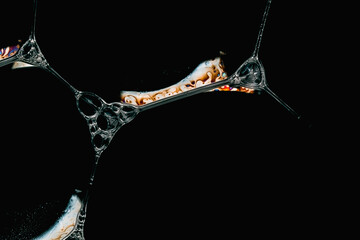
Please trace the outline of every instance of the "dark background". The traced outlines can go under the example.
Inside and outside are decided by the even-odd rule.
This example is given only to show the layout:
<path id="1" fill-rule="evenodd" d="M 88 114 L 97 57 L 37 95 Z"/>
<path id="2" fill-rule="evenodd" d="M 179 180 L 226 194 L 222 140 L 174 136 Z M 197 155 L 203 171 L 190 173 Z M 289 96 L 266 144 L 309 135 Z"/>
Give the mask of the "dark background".
<path id="1" fill-rule="evenodd" d="M 332 203 L 331 192 L 338 187 L 341 170 L 334 171 L 343 157 L 337 158 L 338 148 L 332 148 L 334 136 L 340 133 L 335 117 L 340 116 L 343 107 L 331 104 L 337 96 L 335 88 L 328 92 L 328 71 L 318 58 L 328 59 L 326 7 L 291 1 L 273 1 L 267 21 L 259 56 L 265 68 L 267 80 L 271 89 L 304 117 L 304 121 L 297 121 L 290 113 L 267 94 L 219 93 L 203 93 L 141 113 L 130 123 L 121 128 L 100 159 L 85 225 L 86 240 L 129 236 L 133 238 L 148 236 L 172 238 L 176 236 L 214 236 L 225 239 L 227 235 L 242 236 L 246 233 L 279 236 L 306 236 L 315 229 L 317 234 L 326 231 L 335 211 L 327 211 Z M 218 56 L 220 51 L 225 52 L 224 60 L 227 72 L 232 74 L 253 52 L 266 1 L 243 1 L 236 3 L 220 2 L 215 4 L 209 2 L 129 3 L 74 1 L 45 1 L 39 0 L 36 37 L 41 50 L 52 67 L 77 89 L 96 93 L 108 102 L 118 101 L 120 90 L 153 90 L 168 86 L 181 80 L 203 61 Z M 74 189 L 84 188 L 93 162 L 93 154 L 86 122 L 77 111 L 73 95 L 60 81 L 45 71 L 35 68 L 13 70 L 6 66 L 0 69 L 2 112 L 2 143 L 0 233 L 0 239 L 30 239 L 49 228 L 65 207 Z M 11 45 L 19 39 L 27 40 L 29 34 L 32 4 L 30 0 L 22 4 L 7 3 L 8 15 L 2 21 L 1 47 Z"/>

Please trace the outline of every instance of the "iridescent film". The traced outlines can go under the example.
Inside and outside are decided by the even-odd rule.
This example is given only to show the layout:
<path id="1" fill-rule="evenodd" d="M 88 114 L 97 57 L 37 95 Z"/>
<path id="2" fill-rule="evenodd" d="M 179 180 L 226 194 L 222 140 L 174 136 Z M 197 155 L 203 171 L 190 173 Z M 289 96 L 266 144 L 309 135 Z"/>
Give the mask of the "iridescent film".
<path id="1" fill-rule="evenodd" d="M 55 147 L 60 148 L 60 152 L 69 150 L 65 145 L 71 145 L 70 142 L 77 137 L 77 131 L 86 133 L 87 140 L 82 143 L 72 144 L 85 144 L 90 149 L 88 154 L 91 155 L 91 162 L 83 163 L 84 159 L 73 157 L 71 150 L 68 156 L 60 160 L 51 158 L 46 158 L 49 169 L 44 170 L 44 177 L 41 176 L 41 182 L 46 182 L 52 175 L 51 170 L 59 168 L 63 169 L 59 175 L 60 179 L 71 179 L 74 175 L 80 178 L 79 183 L 71 185 L 71 195 L 63 212 L 57 212 L 57 220 L 52 222 L 51 227 L 41 233 L 35 232 L 31 239 L 37 240 L 48 240 L 52 239 L 63 240 L 78 240 L 93 239 L 95 236 L 87 236 L 87 230 L 96 232 L 96 229 L 87 229 L 86 226 L 88 218 L 92 214 L 88 210 L 89 202 L 91 204 L 91 197 L 99 191 L 96 187 L 97 179 L 94 174 L 98 171 L 99 162 L 104 156 L 109 158 L 108 151 L 118 151 L 118 153 L 111 163 L 103 162 L 104 166 L 111 166 L 115 162 L 119 163 L 119 169 L 114 164 L 111 171 L 120 170 L 114 174 L 106 174 L 103 171 L 101 177 L 116 178 L 116 180 L 109 183 L 109 190 L 98 198 L 104 198 L 101 206 L 98 211 L 102 213 L 106 212 L 111 216 L 114 212 L 111 208 L 112 204 L 123 207 L 127 213 L 126 217 L 122 216 L 115 216 L 115 222 L 122 217 L 124 221 L 118 223 L 119 229 L 126 224 L 130 224 L 133 219 L 137 220 L 148 217 L 147 222 L 161 227 L 161 223 L 157 224 L 153 218 L 155 219 L 157 208 L 151 204 L 145 207 L 148 201 L 153 201 L 160 205 L 167 204 L 173 199 L 183 199 L 182 202 L 190 201 L 192 196 L 197 194 L 208 187 L 210 193 L 213 190 L 205 184 L 199 185 L 193 193 L 186 197 L 179 194 L 162 199 L 158 199 L 152 195 L 154 189 L 157 189 L 157 184 L 150 184 L 145 180 L 141 180 L 141 184 L 148 187 L 146 196 L 141 197 L 133 197 L 143 190 L 139 189 L 132 189 L 134 196 L 128 192 L 124 194 L 125 182 L 130 183 L 138 181 L 137 170 L 130 169 L 131 164 L 138 164 L 138 168 L 152 178 L 157 178 L 159 172 L 167 174 L 170 179 L 178 169 L 185 169 L 190 171 L 207 172 L 207 178 L 203 178 L 199 180 L 205 182 L 212 178 L 217 176 L 218 172 L 207 171 L 208 166 L 212 164 L 214 169 L 220 170 L 220 163 L 225 161 L 228 158 L 235 162 L 250 162 L 254 159 L 244 157 L 246 152 L 250 156 L 254 156 L 263 150 L 262 146 L 262 136 L 257 138 L 251 134 L 255 126 L 260 128 L 267 123 L 261 121 L 247 125 L 243 123 L 235 123 L 223 126 L 229 122 L 224 118 L 220 114 L 222 110 L 216 106 L 218 102 L 212 102 L 208 109 L 210 113 L 204 113 L 200 104 L 193 108 L 193 115 L 199 117 L 203 114 L 208 117 L 193 122 L 187 118 L 179 123 L 173 125 L 171 119 L 167 123 L 168 128 L 161 130 L 151 129 L 158 120 L 153 117 L 148 117 L 142 112 L 165 105 L 170 106 L 172 102 L 198 95 L 198 97 L 193 99 L 195 101 L 202 97 L 201 93 L 208 95 L 223 96 L 230 96 L 225 103 L 220 103 L 225 110 L 228 102 L 237 102 L 237 98 L 248 101 L 256 98 L 263 92 L 266 97 L 260 98 L 269 102 L 273 101 L 287 114 L 285 118 L 289 115 L 296 120 L 301 119 L 301 115 L 292 108 L 276 94 L 270 89 L 266 77 L 264 66 L 259 57 L 259 53 L 264 33 L 265 25 L 270 10 L 271 0 L 264 1 L 261 5 L 261 15 L 257 16 L 258 22 L 256 24 L 258 31 L 251 32 L 251 39 L 254 39 L 253 45 L 244 49 L 234 50 L 235 55 L 242 51 L 247 58 L 237 58 L 235 62 L 228 64 L 232 66 L 231 71 L 228 71 L 224 53 L 221 49 L 217 49 L 218 56 L 211 55 L 211 58 L 206 58 L 210 55 L 204 54 L 196 67 L 189 69 L 194 65 L 189 63 L 184 69 L 190 72 L 186 75 L 182 75 L 181 79 L 169 79 L 168 85 L 162 83 L 161 87 L 148 87 L 147 89 L 127 88 L 117 87 L 121 85 L 114 85 L 105 84 L 111 80 L 117 83 L 126 80 L 127 86 L 132 86 L 132 80 L 137 80 L 137 83 L 141 83 L 155 81 L 159 71 L 153 69 L 155 59 L 161 59 L 161 57 L 156 58 L 156 46 L 161 46 L 166 48 L 164 44 L 152 39 L 152 35 L 156 34 L 155 27 L 159 28 L 158 32 L 166 32 L 164 43 L 167 43 L 179 52 L 185 43 L 181 41 L 174 43 L 171 34 L 167 34 L 168 31 L 174 34 L 180 27 L 184 27 L 184 31 L 194 28 L 196 34 L 184 34 L 182 40 L 188 40 L 189 38 L 200 39 L 205 45 L 222 40 L 226 43 L 227 38 L 236 38 L 240 45 L 242 38 L 248 33 L 239 27 L 234 33 L 229 32 L 221 28 L 211 28 L 213 22 L 221 22 L 223 15 L 221 15 L 221 5 L 215 5 L 212 13 L 204 11 L 204 12 L 194 10 L 180 16 L 188 18 L 194 17 L 201 18 L 201 25 L 192 26 L 180 21 L 180 24 L 176 23 L 168 30 L 164 24 L 166 18 L 161 15 L 161 21 L 154 23 L 150 29 L 151 34 L 147 33 L 141 33 L 142 39 L 140 46 L 148 49 L 152 49 L 148 51 L 154 54 L 154 58 L 141 56 L 140 60 L 135 61 L 128 59 L 121 54 L 131 48 L 121 40 L 126 40 L 126 36 L 130 36 L 138 31 L 136 27 L 129 28 L 127 22 L 121 21 L 112 30 L 110 23 L 116 21 L 117 17 L 122 17 L 124 10 L 115 10 L 118 16 L 107 14 L 106 19 L 110 26 L 103 24 L 100 30 L 96 31 L 94 26 L 88 22 L 92 21 L 96 22 L 96 14 L 92 14 L 93 19 L 82 18 L 78 18 L 79 22 L 74 24 L 78 30 L 74 35 L 86 30 L 97 36 L 108 36 L 103 33 L 111 33 L 115 29 L 123 34 L 118 39 L 118 35 L 113 35 L 107 39 L 108 45 L 95 45 L 98 43 L 93 38 L 88 36 L 83 39 L 73 38 L 77 41 L 66 51 L 59 50 L 61 54 L 52 58 L 52 54 L 47 54 L 53 49 L 62 49 L 62 44 L 49 44 L 45 47 L 37 37 L 42 38 L 41 32 L 50 31 L 54 29 L 37 28 L 37 21 L 38 5 L 42 4 L 42 1 L 33 0 L 32 21 L 28 40 L 9 46 L 0 46 L 0 68 L 7 65 L 12 66 L 11 73 L 2 78 L 1 81 L 11 81 L 11 75 L 13 74 L 21 78 L 25 76 L 31 76 L 31 81 L 37 82 L 38 85 L 50 86 L 47 84 L 52 81 L 57 81 L 61 86 L 55 85 L 50 89 L 38 87 L 37 91 L 24 89 L 24 92 L 35 98 L 35 102 L 30 102 L 29 98 L 19 94 L 20 104 L 14 104 L 11 109 L 23 116 L 24 125 L 19 127 L 28 130 L 32 130 L 33 126 L 30 121 L 38 118 L 42 124 L 29 134 L 16 136 L 11 134 L 4 135 L 6 141 L 11 142 L 18 143 L 18 140 L 24 140 L 25 144 L 33 142 L 36 137 L 41 137 L 44 145 L 51 137 L 56 139 L 61 137 L 61 131 L 56 133 L 49 127 L 44 127 L 58 116 L 59 124 L 52 127 L 55 129 L 70 129 L 77 120 L 77 118 L 71 119 L 68 115 L 61 112 L 60 108 L 65 106 L 57 93 L 64 90 L 70 97 L 73 105 L 71 106 L 76 113 L 84 127 L 78 127 L 61 142 L 65 146 L 59 146 L 56 141 Z M 124 129 L 125 134 L 121 137 L 117 134 L 126 125 L 133 122 L 140 114 L 144 116 L 142 119 L 148 119 L 144 123 L 152 132 L 147 134 L 140 130 L 143 129 L 138 125 Z M 243 103 L 239 101 L 239 105 L 232 108 L 228 107 L 228 110 L 224 116 L 235 112 L 243 115 L 255 113 Z M 219 156 L 215 162 L 211 159 L 202 159 L 198 157 L 194 159 L 189 149 L 196 149 L 200 152 L 205 152 Z M 27 155 L 26 159 L 28 166 L 31 166 L 32 157 L 37 156 L 38 152 L 45 150 L 40 142 L 38 148 L 30 148 L 30 150 L 24 151 Z M 210 136 L 212 132 L 223 133 L 233 133 L 236 140 L 236 147 L 228 147 L 229 136 L 217 135 L 217 137 Z M 217 188 L 226 188 L 234 182 L 231 178 L 235 178 L 235 172 L 234 167 L 228 167 L 233 174 L 222 174 L 223 178 L 229 178 L 225 183 Z M 222 193 L 214 191 L 200 203 L 197 203 L 197 209 L 205 204 L 213 198 L 221 199 Z M 109 226 L 115 224 L 112 220 L 102 218 L 93 217 L 91 222 L 92 226 L 104 224 L 109 220 Z M 169 148 L 173 150 L 170 154 L 166 152 L 166 143 L 172 144 L 172 138 L 185 137 L 181 145 L 175 144 Z M 139 157 L 138 152 L 144 152 L 148 143 L 158 146 L 157 150 L 150 151 L 147 157 Z M 68 67 L 77 68 L 78 72 L 82 77 L 78 79 L 72 78 L 72 74 L 62 72 Z M 165 188 L 158 191 L 167 196 L 167 191 L 172 192 L 177 192 L 176 188 L 171 183 Z M 104 94 L 100 89 L 107 88 L 117 93 L 115 100 Z M 189 181 L 186 171 L 177 177 L 180 186 L 182 182 Z M 187 209 L 182 209 L 180 205 L 169 207 L 169 212 L 178 211 L 179 214 Z M 182 4 L 173 2 L 174 7 L 168 6 L 173 10 L 163 13 L 172 15 L 175 8 L 180 8 Z M 120 230 L 109 227 L 109 231 L 115 232 L 119 235 L 111 236 L 117 239 L 122 237 Z M 23 237 L 21 232 L 19 233 L 12 231 L 9 236 L 17 236 L 19 240 L 26 239 L 27 236 Z M 177 115 L 181 120 L 183 109 L 177 108 L 170 114 Z M 198 141 L 198 130 L 203 127 L 204 140 Z M 30 114 L 22 113 L 24 109 L 34 109 L 38 110 L 37 115 L 30 111 Z M 254 147 L 255 150 L 250 151 L 242 146 L 244 142 Z M 127 204 L 123 204 L 124 199 L 133 199 L 127 201 L 140 202 L 136 205 Z M 147 7 L 140 4 L 138 14 L 142 14 L 141 10 L 148 13 Z M 140 73 L 147 73 L 141 74 L 131 70 L 138 68 L 151 69 Z M 90 87 L 94 81 L 100 85 L 104 83 L 98 90 Z M 164 177 L 159 177 L 159 184 L 165 184 L 169 179 Z M 109 68 L 99 70 L 94 67 L 102 63 Z M 167 163 L 155 161 L 160 156 L 167 159 Z M 211 215 L 213 209 L 207 206 L 205 213 Z M 118 72 L 118 75 L 114 76 L 107 74 L 110 70 Z M 168 167 L 166 164 L 176 161 L 177 166 Z M 214 180 L 210 185 L 212 187 L 217 186 L 218 182 Z M 19 83 L 14 83 L 26 88 L 24 82 L 19 81 Z M 18 129 L 18 126 L 9 125 L 8 129 Z M 64 43 L 68 38 L 60 35 L 51 37 L 62 37 Z M 243 9 L 240 13 L 251 12 L 251 9 Z M 146 213 L 140 209 L 149 209 L 154 212 Z M 11 120 L 19 120 L 19 117 L 14 117 L 9 115 Z M 150 169 L 159 168 L 158 172 L 147 170 Z M 203 25 L 207 27 L 212 31 L 203 30 Z M 80 174 L 70 174 L 72 169 Z M 85 6 L 79 6 L 85 13 L 86 11 Z M 89 57 L 80 55 L 81 50 Z M 245 140 L 242 143 L 239 139 L 243 136 Z M 42 82 L 44 75 L 49 78 Z M 64 24 L 62 31 L 66 30 L 67 26 Z M 116 56 L 110 60 L 106 56 Z M 99 239 L 107 239 L 102 234 Z M 239 192 L 239 189 L 232 189 L 233 192 Z M 170 222 L 167 217 L 163 217 L 165 221 Z M 242 22 L 245 30 L 247 23 Z M 166 60 L 162 60 L 161 64 L 165 65 Z M 46 112 L 54 113 L 54 115 L 47 115 Z M 62 59 L 66 63 L 62 65 L 60 63 Z M 149 234 L 149 238 L 158 236 Z M 173 238 L 173 235 L 169 235 L 165 238 Z M 203 106 L 207 105 L 208 101 L 204 101 Z M 181 60 L 174 58 L 178 64 Z M 234 114 L 228 118 L 236 118 Z M 132 150 L 125 146 L 133 146 Z M 201 49 L 197 45 L 194 49 Z M 42 130 L 41 134 L 35 130 Z M 40 6 L 39 13 L 43 10 Z M 32 232 L 31 227 L 27 232 Z M 66 18 L 66 12 L 64 12 L 64 18 Z M 84 46 L 92 46 L 88 49 Z M 14 91 L 10 87 L 8 91 Z M 160 167 L 154 167 L 157 163 Z M 37 211 L 41 212 L 41 206 Z M 226 44 L 220 45 L 225 48 Z M 247 171 L 245 166 L 242 170 Z M 166 75 L 164 70 L 162 76 Z M 234 20 L 237 16 L 232 16 Z M 30 80 L 25 83 L 30 84 Z M 12 98 L 8 102 L 12 103 Z M 17 151 L 22 151 L 21 147 Z M 102 211 L 102 207 L 107 210 Z M 85 87 L 84 83 L 89 84 Z M 41 97 L 45 100 L 40 101 Z M 151 66 L 147 68 L 148 63 Z M 189 101 L 185 103 L 190 105 Z M 267 161 L 273 161 L 272 158 Z M 139 166 L 145 163 L 145 166 Z M 186 163 L 186 166 L 180 166 Z M 48 184 L 51 185 L 50 179 Z M 127 76 L 131 76 L 130 80 Z M 260 94 L 252 94 L 256 92 Z M 241 205 L 240 201 L 237 205 Z M 105 167 L 99 170 L 104 170 Z M 189 219 L 194 217 L 189 216 Z M 39 78 L 33 76 L 40 76 Z M 142 212 L 140 215 L 138 211 Z"/>

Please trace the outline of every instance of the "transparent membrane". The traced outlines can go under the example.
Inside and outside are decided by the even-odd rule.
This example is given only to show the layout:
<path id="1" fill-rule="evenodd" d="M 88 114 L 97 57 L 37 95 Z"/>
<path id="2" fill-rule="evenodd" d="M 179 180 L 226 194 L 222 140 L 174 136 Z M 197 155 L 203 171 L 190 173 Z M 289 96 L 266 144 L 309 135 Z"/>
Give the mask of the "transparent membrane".
<path id="1" fill-rule="evenodd" d="M 130 93 L 134 95 L 149 94 L 157 95 L 161 92 L 163 96 L 152 98 L 144 104 L 134 104 L 138 101 L 128 101 L 121 99 L 117 102 L 107 103 L 103 98 L 92 92 L 82 91 L 77 89 L 52 68 L 41 51 L 36 39 L 35 33 L 37 6 L 37 1 L 34 0 L 33 17 L 33 22 L 29 39 L 22 44 L 6 47 L 0 49 L 0 67 L 10 64 L 15 64 L 14 69 L 18 68 L 34 66 L 45 70 L 50 73 L 62 82 L 71 92 L 75 99 L 77 109 L 87 124 L 90 135 L 91 144 L 95 153 L 93 167 L 88 182 L 87 188 L 83 189 L 76 189 L 70 200 L 68 205 L 63 214 L 51 229 L 35 239 L 41 240 L 50 239 L 73 239 L 80 240 L 85 239 L 84 234 L 84 226 L 86 218 L 88 201 L 94 181 L 96 169 L 100 158 L 102 154 L 108 147 L 118 131 L 121 127 L 130 122 L 141 112 L 175 101 L 201 93 L 212 91 L 215 89 L 231 88 L 246 92 L 256 90 L 266 92 L 289 111 L 293 115 L 297 118 L 301 117 L 269 88 L 266 80 L 264 68 L 259 59 L 259 51 L 267 17 L 270 9 L 271 0 L 267 1 L 258 36 L 253 54 L 230 76 L 223 72 L 220 59 L 210 60 L 199 65 L 189 77 L 178 83 L 164 89 L 147 92 L 124 92 L 129 95 Z M 189 88 L 175 93 L 171 89 L 181 88 L 182 85 Z M 198 78 L 197 74 L 208 77 L 204 81 L 196 82 Z M 210 77 L 208 67 L 213 70 Z M 211 64 L 210 61 L 216 61 Z"/>
<path id="2" fill-rule="evenodd" d="M 244 62 L 235 73 L 228 77 L 226 72 L 224 71 L 222 61 L 218 58 L 201 64 L 187 77 L 178 83 L 167 88 L 148 92 L 140 92 L 126 91 L 121 94 L 122 101 L 136 105 L 142 105 L 139 109 L 144 110 L 202 92 L 213 90 L 227 89 L 228 86 L 236 91 L 246 92 L 251 93 L 255 90 L 265 91 L 283 106 L 292 114 L 297 118 L 300 119 L 300 115 L 297 113 L 274 93 L 268 86 L 265 75 L 265 70 L 258 57 L 259 51 L 267 17 L 270 9 L 271 1 L 267 1 L 266 6 L 257 39 L 254 51 L 251 57 Z"/>

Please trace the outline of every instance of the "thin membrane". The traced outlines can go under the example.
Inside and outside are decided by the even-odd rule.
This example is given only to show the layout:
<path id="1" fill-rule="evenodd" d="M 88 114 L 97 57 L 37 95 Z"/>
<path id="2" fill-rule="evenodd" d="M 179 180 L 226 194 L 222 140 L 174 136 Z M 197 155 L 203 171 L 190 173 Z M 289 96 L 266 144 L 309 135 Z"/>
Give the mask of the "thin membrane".
<path id="1" fill-rule="evenodd" d="M 158 90 L 140 91 L 120 91 L 119 101 L 109 103 L 95 93 L 79 90 L 58 73 L 48 62 L 36 39 L 37 0 L 34 0 L 31 30 L 28 40 L 23 42 L 16 42 L 10 46 L 0 46 L 0 66 L 12 64 L 14 69 L 29 67 L 37 67 L 50 73 L 69 89 L 75 100 L 77 110 L 85 121 L 89 132 L 91 145 L 94 151 L 94 161 L 86 187 L 82 189 L 76 189 L 70 199 L 67 207 L 56 223 L 47 231 L 34 239 L 38 240 L 57 239 L 85 240 L 84 226 L 87 213 L 87 206 L 95 178 L 95 172 L 102 154 L 107 148 L 121 127 L 130 122 L 141 112 L 187 97 L 197 94 L 212 91 L 232 91 L 250 93 L 257 91 L 265 91 L 297 118 L 301 117 L 268 87 L 263 66 L 259 59 L 259 52 L 267 18 L 269 13 L 271 0 L 267 0 L 256 43 L 253 53 L 233 74 L 229 75 L 225 70 L 225 65 L 222 59 L 222 52 L 216 59 L 206 59 L 185 78 L 179 82 Z"/>

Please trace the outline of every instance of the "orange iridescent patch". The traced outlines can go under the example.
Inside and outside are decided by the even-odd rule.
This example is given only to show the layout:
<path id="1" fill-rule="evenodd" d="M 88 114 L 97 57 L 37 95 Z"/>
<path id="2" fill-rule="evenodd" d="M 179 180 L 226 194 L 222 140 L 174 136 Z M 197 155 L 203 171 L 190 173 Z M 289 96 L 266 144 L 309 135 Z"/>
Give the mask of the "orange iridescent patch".
<path id="1" fill-rule="evenodd" d="M 175 84 L 165 88 L 159 90 L 143 92 L 133 91 L 123 91 L 120 95 L 121 101 L 129 104 L 136 105 L 140 106 L 166 98 L 175 95 L 213 83 L 225 80 L 228 76 L 224 69 L 223 61 L 220 57 L 214 58 L 216 59 L 206 61 L 198 65 L 198 67 L 190 74 L 185 78 L 179 82 Z M 228 84 L 210 91 L 234 91 L 248 93 L 253 93 L 255 90 L 243 87 L 237 88 L 232 88 Z"/>
<path id="2" fill-rule="evenodd" d="M 20 47 L 19 43 L 18 45 L 5 47 L 6 48 L 0 48 L 0 61 L 4 59 L 8 58 L 16 54 L 18 51 Z"/>

